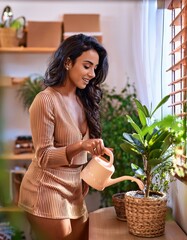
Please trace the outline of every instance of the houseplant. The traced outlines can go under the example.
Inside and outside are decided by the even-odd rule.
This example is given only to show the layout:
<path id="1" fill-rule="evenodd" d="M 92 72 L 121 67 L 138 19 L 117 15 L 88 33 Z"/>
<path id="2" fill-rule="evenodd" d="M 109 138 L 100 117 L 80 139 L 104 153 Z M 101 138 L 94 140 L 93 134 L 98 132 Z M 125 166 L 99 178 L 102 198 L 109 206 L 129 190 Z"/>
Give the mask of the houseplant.
<path id="1" fill-rule="evenodd" d="M 184 141 L 177 147 L 176 154 L 174 161 L 174 167 L 172 173 L 176 178 L 184 182 L 187 182 L 187 116 L 185 116 L 187 115 L 183 116 L 183 120 L 182 120 L 184 132 Z M 184 110 L 182 111 L 186 112 L 186 102 L 184 105 Z"/>
<path id="2" fill-rule="evenodd" d="M 136 96 L 136 90 L 134 85 L 127 81 L 122 90 L 118 91 L 114 88 L 111 88 L 105 84 L 102 85 L 103 95 L 101 103 L 101 117 L 102 135 L 105 145 L 113 149 L 114 159 L 114 163 L 115 171 L 113 175 L 114 178 L 125 175 L 132 175 L 134 174 L 130 166 L 130 161 L 132 157 L 130 154 L 125 152 L 121 149 L 120 144 L 122 140 L 122 136 L 120 139 L 119 136 L 121 135 L 121 131 L 125 131 L 132 132 L 133 129 L 128 123 L 124 116 L 127 114 L 131 115 L 137 122 L 139 121 L 134 102 L 133 100 Z M 101 198 L 101 207 L 112 206 L 112 195 L 120 193 L 134 189 L 138 189 L 137 184 L 129 181 L 124 181 L 104 189 L 104 191 L 100 192 Z M 136 164 L 141 164 L 139 157 L 136 159 L 134 159 Z"/>
<path id="3" fill-rule="evenodd" d="M 24 16 L 21 16 L 15 19 L 13 19 L 13 12 L 10 6 L 6 6 L 3 11 L 2 16 L 1 18 L 2 22 L 0 22 L 0 43 L 1 47 L 8 47 L 25 46 L 26 44 L 26 35 L 25 30 L 26 20 Z"/>
<path id="4" fill-rule="evenodd" d="M 134 130 L 134 133 L 123 132 L 124 139 L 120 146 L 124 151 L 137 157 L 141 157 L 143 165 L 143 169 L 135 164 L 132 164 L 135 174 L 143 180 L 145 184 L 145 188 L 143 192 L 137 191 L 130 191 L 125 194 L 126 215 L 130 233 L 138 236 L 147 237 L 156 237 L 164 234 L 165 224 L 166 209 L 167 200 L 165 192 L 154 191 L 154 180 L 160 170 L 163 174 L 168 173 L 168 176 L 172 170 L 172 158 L 175 154 L 175 147 L 181 143 L 183 138 L 183 132 L 180 119 L 172 115 L 168 115 L 159 120 L 154 119 L 154 114 L 164 103 L 168 101 L 169 96 L 165 96 L 156 107 L 154 110 L 148 110 L 148 108 L 135 98 L 136 107 L 141 125 L 140 127 L 128 114 L 127 117 L 128 121 Z M 164 184 L 160 185 L 164 187 Z M 162 190 L 161 188 L 156 190 Z"/>
<path id="5" fill-rule="evenodd" d="M 43 77 L 39 74 L 33 74 L 31 75 L 25 79 L 24 83 L 21 84 L 18 90 L 18 96 L 21 101 L 22 101 L 24 109 L 27 110 L 28 110 L 35 97 L 38 93 L 44 89 L 43 82 Z"/>

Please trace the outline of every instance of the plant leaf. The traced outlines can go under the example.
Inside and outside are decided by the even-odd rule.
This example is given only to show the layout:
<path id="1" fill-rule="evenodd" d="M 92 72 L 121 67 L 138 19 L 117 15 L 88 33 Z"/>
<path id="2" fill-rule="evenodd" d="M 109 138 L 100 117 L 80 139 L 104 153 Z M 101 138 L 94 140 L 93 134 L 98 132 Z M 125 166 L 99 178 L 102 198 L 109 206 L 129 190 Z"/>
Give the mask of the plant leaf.
<path id="1" fill-rule="evenodd" d="M 128 121 L 137 133 L 141 135 L 141 129 L 140 128 L 133 120 L 128 114 L 127 117 Z"/>
<path id="2" fill-rule="evenodd" d="M 151 159 L 148 161 L 148 165 L 152 167 L 150 168 L 152 168 L 161 163 L 162 163 L 163 160 L 160 158 L 153 158 L 155 159 Z"/>
<path id="3" fill-rule="evenodd" d="M 148 110 L 146 106 L 141 104 L 141 102 L 137 99 L 135 98 L 134 100 L 137 107 L 137 109 L 141 110 L 144 114 L 146 117 L 150 117 L 149 111 Z"/>
<path id="4" fill-rule="evenodd" d="M 146 116 L 144 112 L 142 111 L 143 110 L 138 108 L 138 114 L 140 121 L 143 127 L 144 126 L 146 125 Z"/>
<path id="5" fill-rule="evenodd" d="M 134 173 L 135 173 L 135 177 L 139 178 L 143 180 L 144 180 L 146 176 L 145 177 L 145 173 L 142 168 L 141 168 L 137 165 L 133 163 L 131 163 L 131 167 Z"/>
<path id="6" fill-rule="evenodd" d="M 132 140 L 131 134 L 127 133 L 123 133 L 123 137 L 129 142 L 134 143 L 133 138 Z"/>
<path id="7" fill-rule="evenodd" d="M 133 140 L 134 138 L 134 143 L 137 144 L 138 144 L 139 141 L 139 146 L 140 145 L 144 144 L 144 142 L 140 135 L 136 133 L 133 133 L 132 136 Z M 136 141 L 137 139 L 138 141 Z"/>
<path id="8" fill-rule="evenodd" d="M 167 102 L 170 97 L 170 95 L 166 95 L 158 104 L 155 108 L 151 114 L 151 118 L 155 112 L 165 103 Z"/>
<path id="9" fill-rule="evenodd" d="M 135 146 L 132 144 L 131 144 L 128 142 L 124 140 L 123 139 L 124 143 L 120 144 L 120 147 L 127 153 L 132 154 L 136 156 L 142 155 L 141 154 L 139 151 L 140 150 L 137 150 L 136 146 Z"/>
<path id="10" fill-rule="evenodd" d="M 160 149 L 153 149 L 149 154 L 148 159 L 154 159 L 159 158 L 162 152 L 162 150 Z"/>

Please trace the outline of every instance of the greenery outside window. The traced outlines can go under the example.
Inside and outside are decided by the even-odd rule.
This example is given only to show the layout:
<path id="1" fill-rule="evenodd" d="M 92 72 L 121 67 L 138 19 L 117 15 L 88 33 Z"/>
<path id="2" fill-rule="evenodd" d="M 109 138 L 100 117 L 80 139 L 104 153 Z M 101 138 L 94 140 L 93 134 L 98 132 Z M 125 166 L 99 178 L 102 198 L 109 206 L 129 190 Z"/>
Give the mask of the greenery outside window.
<path id="1" fill-rule="evenodd" d="M 171 88 L 171 92 L 172 104 L 171 102 L 172 113 L 180 116 L 183 120 L 183 126 L 186 131 L 187 113 L 187 0 L 171 0 L 168 7 L 171 11 L 171 25 L 170 23 L 171 31 L 171 66 L 168 71 L 171 71 L 171 82 L 169 85 Z M 183 180 L 187 180 L 187 161 L 186 154 L 187 150 L 186 141 L 186 132 L 185 135 L 185 140 L 183 145 L 180 150 L 178 156 L 177 154 L 175 162 L 176 168 L 176 176 Z"/>

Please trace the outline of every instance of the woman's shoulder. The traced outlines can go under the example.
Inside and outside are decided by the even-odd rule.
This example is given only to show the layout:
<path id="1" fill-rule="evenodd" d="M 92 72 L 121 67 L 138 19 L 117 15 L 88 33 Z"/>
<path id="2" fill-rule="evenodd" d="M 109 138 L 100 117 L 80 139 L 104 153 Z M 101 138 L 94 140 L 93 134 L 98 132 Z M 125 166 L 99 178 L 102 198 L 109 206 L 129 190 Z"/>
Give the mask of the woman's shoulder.
<path id="1" fill-rule="evenodd" d="M 50 105 L 52 108 L 53 104 L 53 94 L 51 90 L 51 88 L 50 90 L 47 86 L 47 88 L 41 91 L 36 95 L 32 104 L 31 107 L 35 106 L 39 107 L 41 105 L 45 106 L 45 105 L 49 107 Z"/>
<path id="2" fill-rule="evenodd" d="M 39 99 L 45 99 L 43 100 L 48 99 L 49 100 L 50 99 L 51 101 L 54 95 L 54 92 L 52 88 L 50 87 L 48 87 L 38 93 L 36 96 L 36 97 L 39 101 Z"/>

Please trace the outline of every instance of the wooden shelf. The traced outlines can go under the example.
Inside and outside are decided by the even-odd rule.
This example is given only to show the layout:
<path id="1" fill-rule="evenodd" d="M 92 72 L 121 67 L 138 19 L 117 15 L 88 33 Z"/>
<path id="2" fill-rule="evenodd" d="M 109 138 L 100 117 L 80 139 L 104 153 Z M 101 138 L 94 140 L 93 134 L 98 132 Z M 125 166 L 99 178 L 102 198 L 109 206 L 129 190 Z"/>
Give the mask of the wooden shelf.
<path id="1" fill-rule="evenodd" d="M 16 206 L 11 206 L 9 207 L 0 207 L 0 212 L 23 212 L 23 210 L 22 210 Z"/>
<path id="2" fill-rule="evenodd" d="M 34 153 L 29 153 L 19 154 L 7 153 L 9 154 L 4 154 L 0 155 L 0 159 L 3 160 L 32 160 L 32 159 L 34 155 Z"/>
<path id="3" fill-rule="evenodd" d="M 55 51 L 57 49 L 55 48 L 44 48 L 28 47 L 13 47 L 9 48 L 7 47 L 4 47 L 0 48 L 0 53 L 51 53 Z"/>
<path id="4" fill-rule="evenodd" d="M 3 76 L 4 75 L 0 76 L 0 87 L 14 87 L 19 86 L 24 83 L 27 79 L 27 77 L 19 77 Z"/>

